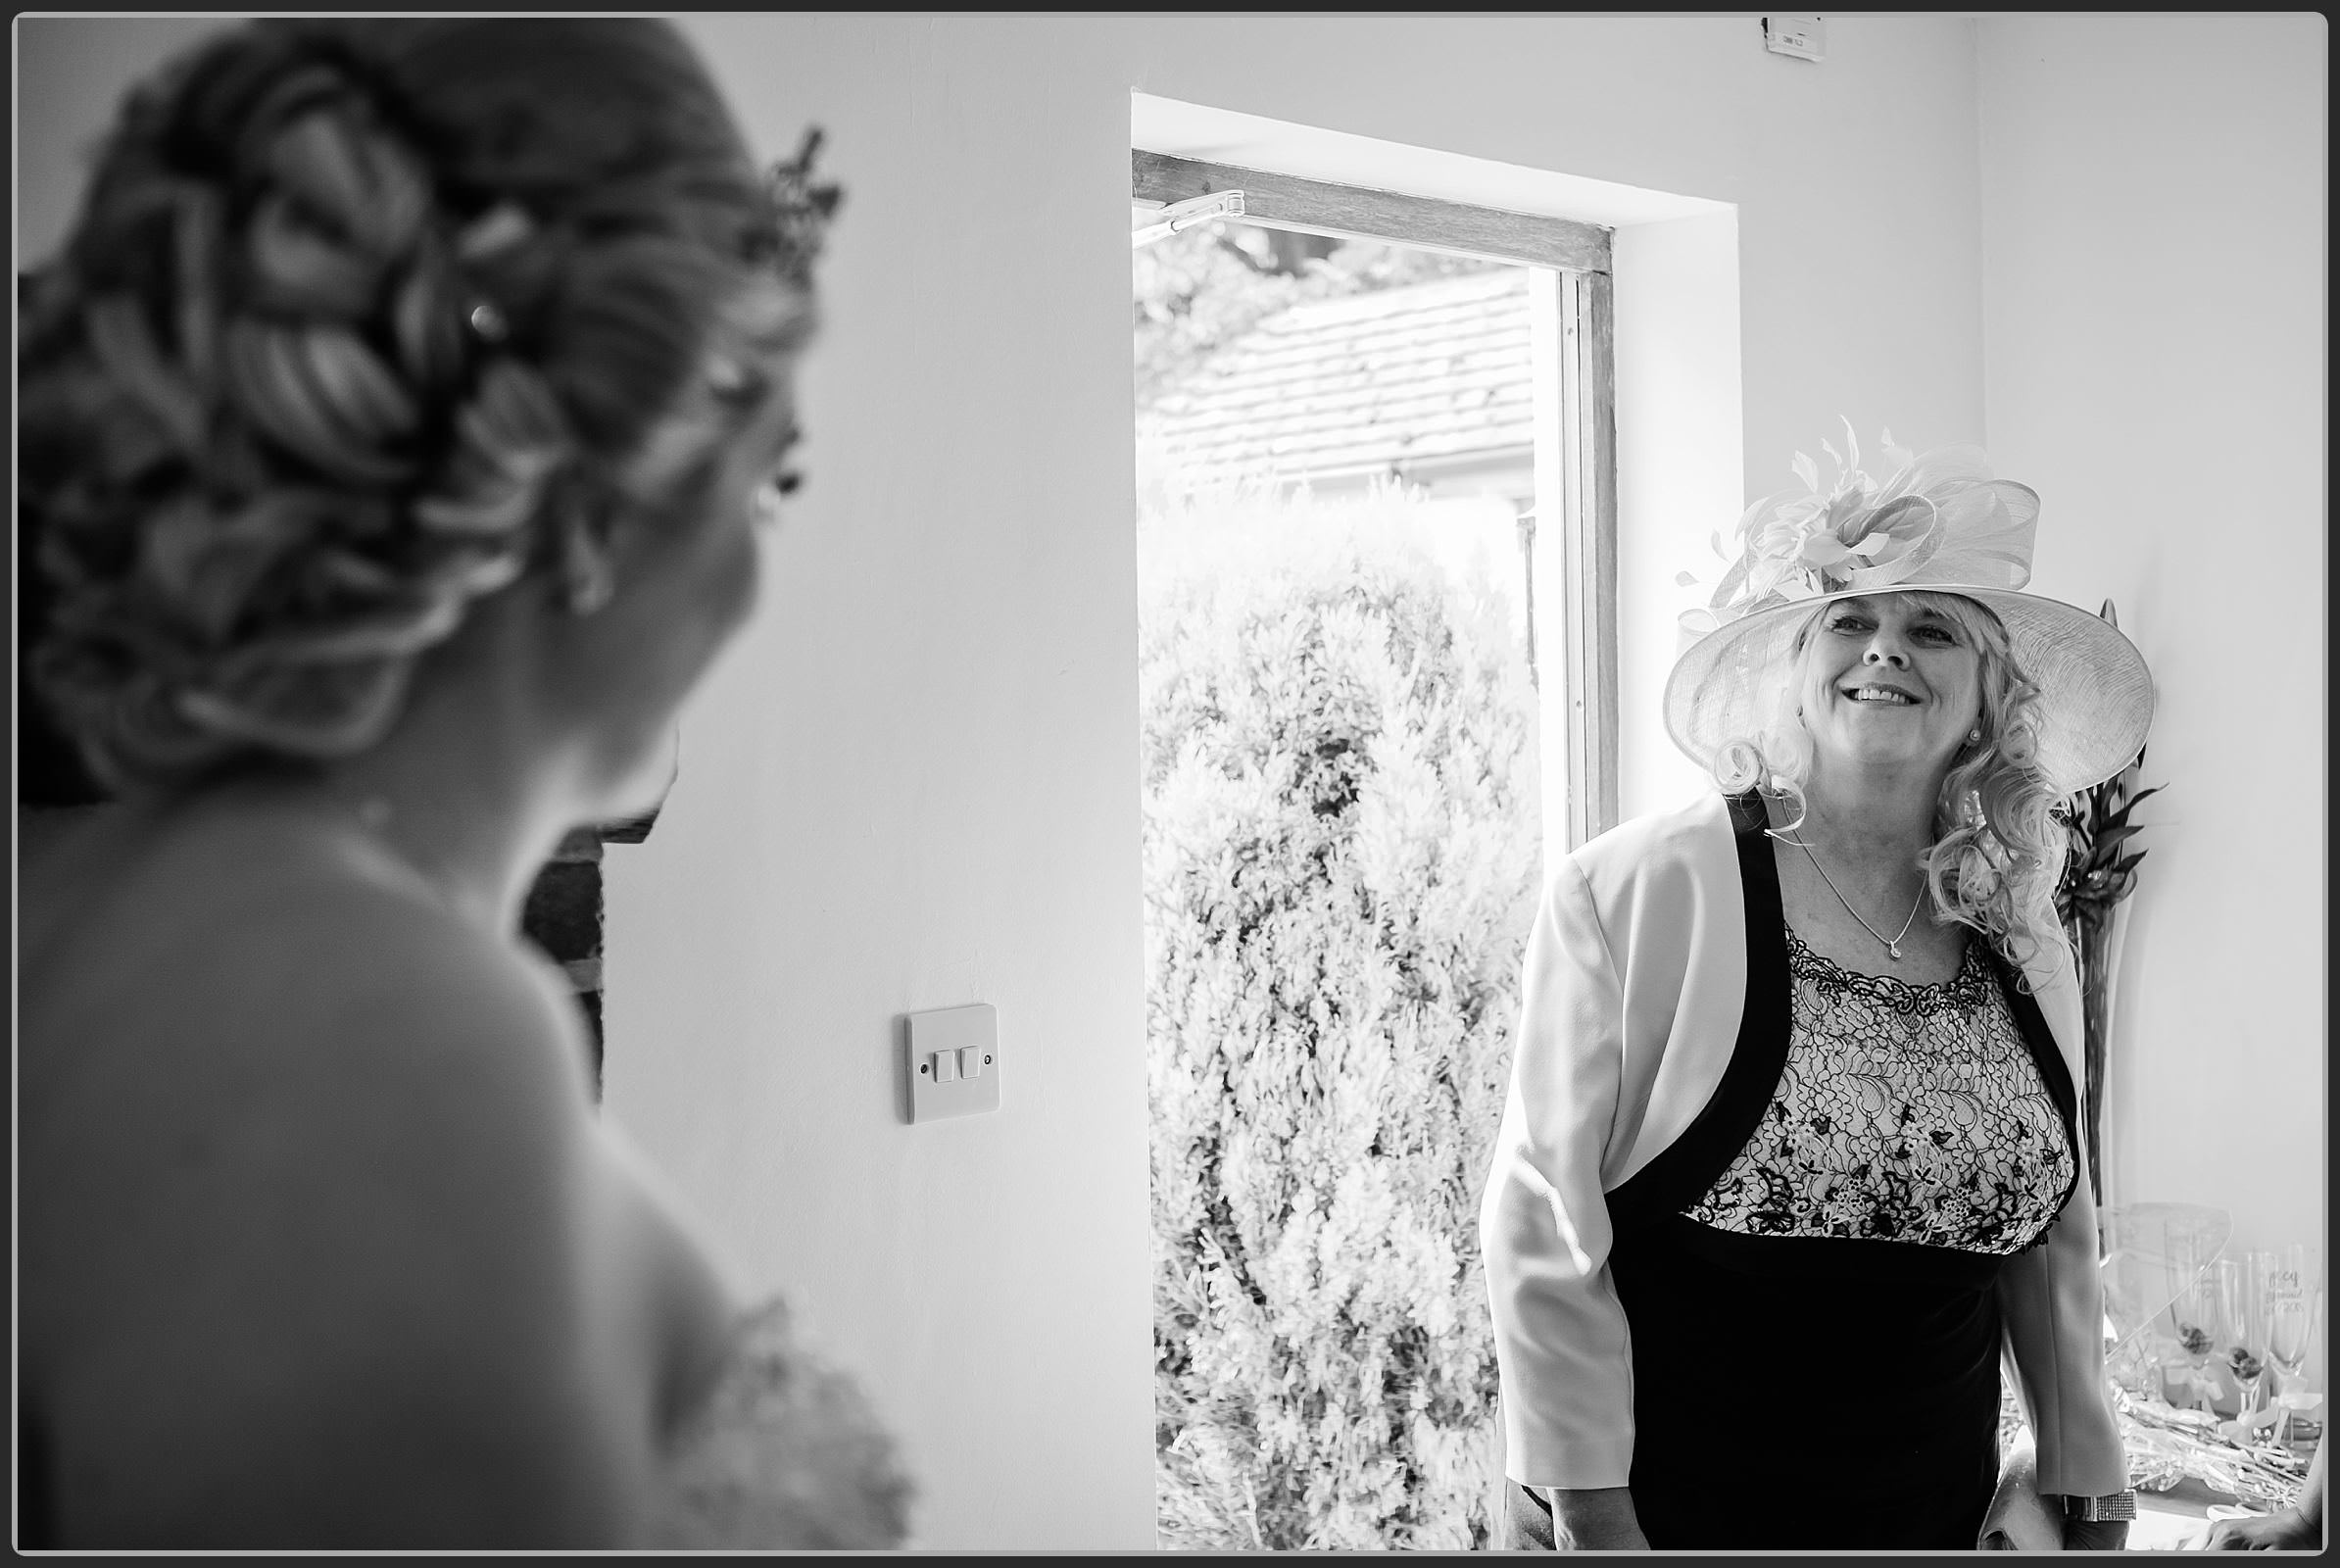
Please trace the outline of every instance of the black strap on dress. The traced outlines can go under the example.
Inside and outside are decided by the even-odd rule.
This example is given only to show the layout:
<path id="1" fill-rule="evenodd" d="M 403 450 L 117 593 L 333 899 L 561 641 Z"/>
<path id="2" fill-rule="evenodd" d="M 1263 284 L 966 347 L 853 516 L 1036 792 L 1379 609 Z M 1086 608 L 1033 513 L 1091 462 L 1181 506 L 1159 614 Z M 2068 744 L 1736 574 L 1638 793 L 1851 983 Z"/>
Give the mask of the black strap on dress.
<path id="1" fill-rule="evenodd" d="M 1782 898 L 1762 797 L 1752 790 L 1729 799 L 1742 892 L 1747 977 L 1740 1026 L 1727 1069 L 1700 1112 L 1673 1143 L 1605 1198 L 1613 1231 L 1619 1234 L 1666 1221 L 1698 1200 L 1754 1135 L 1778 1086 L 1791 1044 L 1793 995 Z M 1995 949 L 1986 947 L 1985 956 L 2076 1152 L 2076 1092 L 2063 1055 L 2033 997 Z M 1906 1249 L 1903 1243 L 1836 1243 L 1871 1248 Z M 2059 1213 L 2074 1190 L 2070 1186 L 2054 1206 Z"/>
<path id="2" fill-rule="evenodd" d="M 1707 1103 L 1681 1136 L 1606 1198 L 1614 1232 L 1639 1230 L 1695 1202 L 1753 1135 L 1776 1088 L 1790 1047 L 1792 991 L 1788 979 L 1788 954 L 1777 864 L 1764 832 L 1769 820 L 1760 797 L 1752 791 L 1730 800 L 1744 906 L 1747 981 L 1739 1031 L 1727 1068 Z"/>

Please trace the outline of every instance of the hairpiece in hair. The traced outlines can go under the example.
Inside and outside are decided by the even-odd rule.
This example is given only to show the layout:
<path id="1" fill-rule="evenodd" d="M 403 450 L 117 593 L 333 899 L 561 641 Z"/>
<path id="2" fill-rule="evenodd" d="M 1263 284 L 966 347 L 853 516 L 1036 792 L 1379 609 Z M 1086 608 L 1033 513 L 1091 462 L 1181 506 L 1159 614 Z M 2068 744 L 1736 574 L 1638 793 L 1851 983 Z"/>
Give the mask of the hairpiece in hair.
<path id="1" fill-rule="evenodd" d="M 767 227 L 750 241 L 750 259 L 772 264 L 783 276 L 799 284 L 808 281 L 828 225 L 842 199 L 842 188 L 833 182 L 816 182 L 812 175 L 813 159 L 824 137 L 820 127 L 808 127 L 795 157 L 771 166 L 764 186 Z"/>

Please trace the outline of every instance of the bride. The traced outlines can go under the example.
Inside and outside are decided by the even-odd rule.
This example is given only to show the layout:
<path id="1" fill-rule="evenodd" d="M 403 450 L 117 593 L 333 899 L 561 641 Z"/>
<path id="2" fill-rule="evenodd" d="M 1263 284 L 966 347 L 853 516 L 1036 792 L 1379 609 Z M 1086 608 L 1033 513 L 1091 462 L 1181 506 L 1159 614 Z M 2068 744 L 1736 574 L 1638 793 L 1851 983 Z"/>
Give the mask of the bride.
<path id="1" fill-rule="evenodd" d="M 134 93 L 113 130 L 63 256 L 21 290 L 20 502 L 53 614 L 29 661 L 40 699 L 116 801 L 20 867 L 20 1357 L 21 1544 L 64 1547 L 896 1546 L 908 1491 L 853 1386 L 797 1349 L 778 1307 L 747 1315 L 656 1183 L 592 1117 L 579 1020 L 562 982 L 516 938 L 520 898 L 564 829 L 636 811 L 667 755 L 675 710 L 752 609 L 758 549 L 796 434 L 793 368 L 812 327 L 811 263 L 836 191 L 811 182 L 809 153 L 762 177 L 700 64 L 666 24 L 639 20 L 264 21 L 226 30 Z"/>

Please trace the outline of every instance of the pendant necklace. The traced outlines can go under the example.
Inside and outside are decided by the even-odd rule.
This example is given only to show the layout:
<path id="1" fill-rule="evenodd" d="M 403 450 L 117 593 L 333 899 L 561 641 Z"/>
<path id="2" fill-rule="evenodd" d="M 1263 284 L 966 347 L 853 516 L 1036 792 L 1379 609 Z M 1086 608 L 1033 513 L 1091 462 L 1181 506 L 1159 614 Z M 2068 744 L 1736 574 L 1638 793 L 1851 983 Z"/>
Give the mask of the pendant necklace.
<path id="1" fill-rule="evenodd" d="M 1886 937 L 1868 922 L 1835 885 L 1807 843 L 1767 827 L 1766 835 L 1803 850 L 1827 885 L 1856 921 L 1887 950 L 1889 956 L 1896 961 L 1904 957 L 1900 943 L 1907 936 L 1925 900 L 1926 890 L 1922 882 L 1920 893 L 1901 931 L 1891 938 Z"/>

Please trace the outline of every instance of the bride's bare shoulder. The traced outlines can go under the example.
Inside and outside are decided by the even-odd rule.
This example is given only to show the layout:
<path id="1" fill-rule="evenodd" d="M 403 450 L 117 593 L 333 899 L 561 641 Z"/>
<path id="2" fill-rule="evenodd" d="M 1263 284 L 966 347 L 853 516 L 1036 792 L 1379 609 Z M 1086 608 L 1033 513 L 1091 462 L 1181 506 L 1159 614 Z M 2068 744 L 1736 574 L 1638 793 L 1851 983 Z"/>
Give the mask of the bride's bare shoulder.
<path id="1" fill-rule="evenodd" d="M 119 1189 L 170 1150 L 182 1151 L 171 1182 L 198 1193 L 208 1180 L 235 1186 L 306 1171 L 310 1184 L 347 1167 L 360 1182 L 384 1161 L 411 1175 L 431 1156 L 494 1161 L 503 1179 L 523 1179 L 522 1161 L 555 1157 L 585 1136 L 587 1092 L 578 1020 L 542 963 L 368 858 L 363 848 L 303 835 L 256 834 L 229 827 L 178 837 L 126 858 L 89 855 L 70 890 L 44 875 L 24 888 L 30 926 L 60 908 L 21 978 L 22 1129 L 45 1170 L 109 1169 L 122 1174 L 100 1189 Z"/>
<path id="2" fill-rule="evenodd" d="M 580 1339 L 582 1290 L 598 1246 L 588 1204 L 599 1163 L 569 1002 L 512 946 L 384 880 L 296 846 L 231 874 L 233 844 L 217 843 L 128 873 L 85 921 L 57 929 L 24 1002 L 21 1112 L 21 1335 L 60 1447 L 93 1452 L 123 1445 L 170 1459 L 145 1473 L 183 1481 L 114 1503 L 167 1533 L 212 1513 L 255 1474 L 269 1495 L 328 1493 L 362 1474 L 405 1479 L 340 1501 L 353 1521 L 407 1488 L 444 1489 L 451 1519 L 475 1505 L 496 1524 L 602 1537 L 629 1507 L 632 1425 L 577 1421 L 655 1349 L 626 1340 L 604 1353 Z M 491 1477 L 525 1521 L 445 1480 L 431 1456 L 450 1431 L 525 1461 Z M 414 1524 L 366 1518 L 387 1539 L 408 1539 Z"/>
<path id="3" fill-rule="evenodd" d="M 482 1086 L 514 1072 L 541 1085 L 548 1071 L 581 1096 L 576 1018 L 546 968 L 513 939 L 465 917 L 359 841 L 231 820 L 118 851 L 94 833 L 82 845 L 58 845 L 22 884 L 30 956 L 24 979 L 28 1045 L 55 1036 L 60 1051 L 35 1050 L 42 1073 L 67 1078 L 113 1054 L 136 1058 L 141 1073 L 183 1071 L 205 1080 L 259 1072 L 239 1093 L 277 1088 L 332 1091 L 341 1074 L 452 1074 Z"/>

